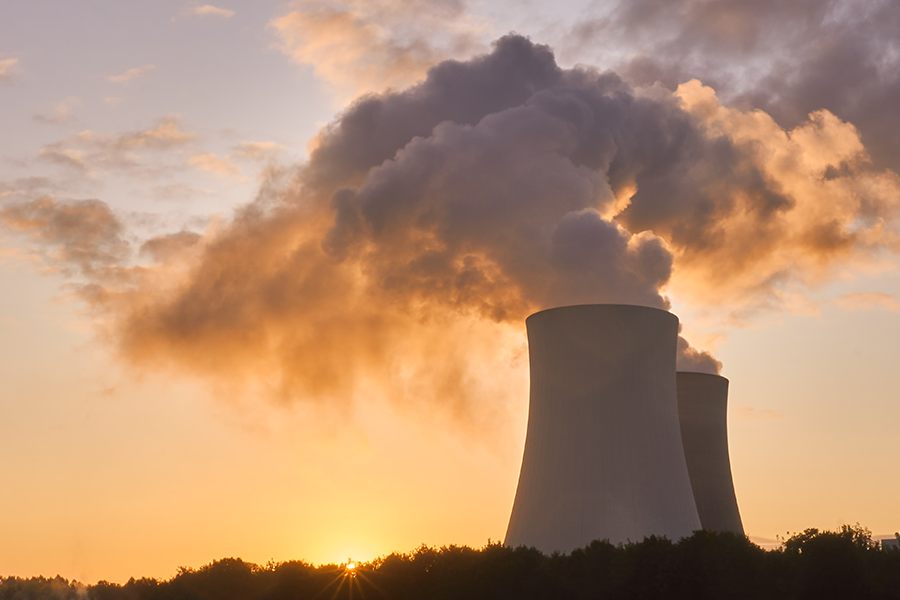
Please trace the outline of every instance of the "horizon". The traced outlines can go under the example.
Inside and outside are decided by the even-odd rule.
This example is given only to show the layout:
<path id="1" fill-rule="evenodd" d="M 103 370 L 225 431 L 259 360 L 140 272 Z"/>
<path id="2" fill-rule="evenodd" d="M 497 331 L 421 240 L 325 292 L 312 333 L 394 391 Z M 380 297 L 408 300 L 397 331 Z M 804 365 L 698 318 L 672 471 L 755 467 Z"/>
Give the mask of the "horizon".
<path id="1" fill-rule="evenodd" d="M 424 549 L 436 551 L 455 549 L 482 551 L 487 548 L 498 546 L 512 550 L 525 548 L 525 546 L 514 547 L 506 545 L 502 541 L 489 539 L 482 545 L 476 546 L 448 544 L 437 547 L 422 544 L 407 551 L 396 550 L 361 560 L 357 557 L 349 557 L 345 560 L 317 563 L 297 557 L 275 562 L 270 560 L 265 563 L 256 563 L 244 560 L 240 557 L 225 557 L 217 558 L 198 566 L 179 565 L 172 575 L 152 578 L 161 582 L 173 580 L 185 572 L 196 572 L 224 561 L 239 561 L 247 565 L 269 569 L 292 563 L 301 563 L 315 569 L 326 567 L 337 567 L 347 569 L 370 567 L 390 556 L 412 556 Z M 797 536 L 809 530 L 802 531 L 788 533 L 776 540 L 767 540 L 757 541 L 751 536 L 742 536 L 765 552 L 783 551 L 785 542 L 793 536 Z M 96 585 L 104 582 L 122 586 L 132 580 L 139 580 L 143 577 L 133 573 L 128 579 L 120 581 L 112 581 L 102 578 L 92 584 L 62 577 L 71 585 L 78 584 L 88 586 Z M 55 579 L 63 576 L 58 574 L 54 575 L 41 574 L 28 577 L 12 574 L 0 575 L 0 579 L 7 578 L 16 578 L 23 580 L 34 578 Z M 886 540 L 895 540 L 900 533 L 892 534 L 869 534 L 869 540 L 877 543 Z M 833 530 L 821 530 L 824 534 L 840 532 L 842 527 L 861 527 L 858 523 L 854 525 L 843 525 Z M 647 538 L 642 541 L 613 544 L 617 548 L 646 542 Z M 584 551 L 586 547 L 559 554 L 563 556 L 570 556 L 574 553 Z M 594 542 L 610 543 L 606 539 Z M 533 547 L 527 549 L 541 552 Z M 656 536 L 667 540 L 667 536 Z M 680 540 L 669 540 L 677 544 Z M 883 549 L 879 543 L 878 547 Z"/>

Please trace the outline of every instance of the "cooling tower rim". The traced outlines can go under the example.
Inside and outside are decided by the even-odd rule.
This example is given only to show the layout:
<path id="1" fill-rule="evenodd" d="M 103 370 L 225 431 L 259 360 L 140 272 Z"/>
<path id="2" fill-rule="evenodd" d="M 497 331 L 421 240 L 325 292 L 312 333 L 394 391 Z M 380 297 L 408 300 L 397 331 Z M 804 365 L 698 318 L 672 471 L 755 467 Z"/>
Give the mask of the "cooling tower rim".
<path id="1" fill-rule="evenodd" d="M 697 371 L 681 370 L 676 371 L 676 375 L 680 375 L 684 374 L 692 376 L 699 376 L 720 379 L 729 382 L 727 378 L 721 375 Z"/>
<path id="2" fill-rule="evenodd" d="M 678 323 L 678 316 L 668 310 L 641 305 L 606 303 L 598 303 L 596 304 L 579 304 L 559 306 L 541 310 L 531 314 L 525 320 L 526 324 L 533 318 L 557 311 L 573 309 L 598 308 L 623 309 L 629 311 L 645 312 L 650 310 L 654 313 L 661 313 L 674 319 Z"/>

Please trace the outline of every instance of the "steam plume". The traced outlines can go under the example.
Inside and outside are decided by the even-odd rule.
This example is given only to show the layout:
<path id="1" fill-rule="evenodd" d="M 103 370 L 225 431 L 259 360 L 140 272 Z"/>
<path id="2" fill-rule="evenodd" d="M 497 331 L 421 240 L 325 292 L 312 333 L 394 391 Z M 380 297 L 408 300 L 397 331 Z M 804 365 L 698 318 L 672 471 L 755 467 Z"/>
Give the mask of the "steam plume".
<path id="1" fill-rule="evenodd" d="M 891 225 L 900 183 L 895 173 L 873 168 L 853 126 L 822 110 L 788 133 L 762 112 L 745 112 L 721 106 L 713 90 L 694 80 L 671 92 L 657 86 L 634 89 L 613 72 L 559 68 L 550 49 L 513 34 L 497 41 L 491 53 L 466 62 L 445 61 L 432 68 L 423 82 L 405 90 L 360 98 L 320 133 L 308 164 L 273 176 L 253 203 L 200 237 L 182 233 L 147 241 L 143 253 L 156 259 L 150 266 L 87 271 L 83 293 L 111 341 L 137 366 L 165 366 L 222 381 L 256 382 L 283 398 L 347 400 L 381 389 L 397 400 L 441 405 L 458 414 L 510 397 L 506 383 L 522 363 L 521 321 L 532 311 L 563 304 L 614 302 L 667 308 L 670 287 L 697 303 L 748 311 L 774 302 L 783 283 L 815 283 L 837 265 L 895 243 Z M 719 363 L 680 341 L 680 368 L 717 372 Z M 18 213 L 4 211 L 4 219 L 15 226 Z M 28 210 L 61 211 L 63 207 L 51 205 Z"/>

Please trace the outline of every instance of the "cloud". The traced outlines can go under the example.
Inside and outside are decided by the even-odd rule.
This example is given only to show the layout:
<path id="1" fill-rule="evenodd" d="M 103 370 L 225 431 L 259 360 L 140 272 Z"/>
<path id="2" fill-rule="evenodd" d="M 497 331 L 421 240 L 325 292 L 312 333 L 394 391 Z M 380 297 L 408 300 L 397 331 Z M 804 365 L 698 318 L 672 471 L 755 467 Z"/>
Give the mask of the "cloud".
<path id="1" fill-rule="evenodd" d="M 41 258 L 38 254 L 32 251 L 21 248 L 9 246 L 4 246 L 0 248 L 0 264 L 7 264 L 12 261 L 34 265 L 40 264 Z"/>
<path id="2" fill-rule="evenodd" d="M 287 150 L 285 146 L 272 142 L 259 142 L 247 141 L 239 144 L 234 148 L 232 154 L 235 158 L 240 159 L 258 161 L 270 161 Z"/>
<path id="3" fill-rule="evenodd" d="M 296 63 L 313 67 L 316 76 L 332 85 L 344 100 L 357 94 L 391 88 L 402 88 L 422 79 L 429 67 L 446 58 L 463 56 L 480 47 L 476 40 L 476 33 L 483 28 L 467 11 L 467 3 L 461 0 L 443 0 L 438 2 L 381 0 L 304 2 L 300 8 L 273 20 L 270 24 L 279 35 L 281 50 Z"/>
<path id="4" fill-rule="evenodd" d="M 183 201 L 198 195 L 211 195 L 212 191 L 197 188 L 184 183 L 177 182 L 175 183 L 157 185 L 151 188 L 152 195 L 155 199 L 169 201 Z"/>
<path id="5" fill-rule="evenodd" d="M 31 200 L 39 196 L 44 196 L 59 189 L 58 185 L 54 181 L 49 178 L 40 176 L 29 176 L 31 177 L 21 178 L 11 181 L 0 181 L 0 201 L 7 202 L 20 202 L 26 200 Z"/>
<path id="6" fill-rule="evenodd" d="M 85 152 L 81 150 L 69 148 L 64 148 L 62 143 L 53 143 L 45 146 L 39 150 L 38 159 L 50 163 L 70 169 L 80 173 L 86 173 L 88 168 L 84 161 Z"/>
<path id="7" fill-rule="evenodd" d="M 126 83 L 142 77 L 148 72 L 156 68 L 154 65 L 145 65 L 145 66 L 133 68 L 127 70 L 118 75 L 106 77 L 108 81 L 116 83 Z"/>
<path id="8" fill-rule="evenodd" d="M 833 302 L 843 309 L 848 311 L 869 310 L 886 310 L 894 312 L 900 312 L 900 303 L 892 295 L 881 293 L 867 292 L 869 293 L 854 293 L 845 295 L 835 299 Z"/>
<path id="9" fill-rule="evenodd" d="M 89 130 L 84 130 L 65 140 L 45 145 L 39 152 L 38 159 L 56 164 L 84 174 L 100 170 L 127 170 L 141 167 L 141 153 L 166 151 L 182 147 L 194 141 L 197 137 L 192 133 L 182 131 L 177 118 L 170 117 L 159 120 L 153 127 L 111 135 L 101 135 Z"/>
<path id="10" fill-rule="evenodd" d="M 155 262 L 163 263 L 170 259 L 183 255 L 185 251 L 196 245 L 200 240 L 202 236 L 193 232 L 183 231 L 173 234 L 156 237 L 145 242 L 140 249 L 141 253 L 151 256 Z"/>
<path id="11" fill-rule="evenodd" d="M 78 104 L 78 99 L 74 97 L 70 97 L 56 104 L 52 115 L 36 114 L 32 118 L 39 123 L 52 124 L 61 124 L 73 121 L 75 117 L 72 113 L 72 108 Z"/>
<path id="12" fill-rule="evenodd" d="M 694 161 L 683 170 L 651 168 L 633 178 L 637 190 L 617 220 L 633 231 L 651 230 L 666 239 L 677 256 L 673 290 L 695 303 L 730 303 L 737 308 L 765 307 L 781 298 L 784 285 L 816 285 L 829 277 L 836 265 L 863 261 L 885 248 L 896 248 L 896 219 L 900 186 L 900 178 L 895 172 L 873 166 L 855 127 L 825 110 L 816 111 L 790 131 L 782 128 L 768 115 L 760 111 L 745 111 L 721 106 L 713 90 L 694 80 L 678 86 L 674 96 L 713 148 L 721 144 L 718 154 L 703 156 L 690 149 L 690 136 L 684 138 L 683 149 L 694 154 Z"/>
<path id="13" fill-rule="evenodd" d="M 120 148 L 148 149 L 163 150 L 186 144 L 194 140 L 196 136 L 191 133 L 181 131 L 177 119 L 169 117 L 158 121 L 155 127 L 122 134 L 116 137 L 98 137 L 88 130 L 77 135 L 87 144 L 96 144 L 102 146 L 112 146 Z"/>
<path id="14" fill-rule="evenodd" d="M 106 204 L 98 200 L 85 200 L 62 204 L 48 197 L 0 209 L 0 224 L 9 230 L 24 234 L 46 251 L 43 257 L 47 265 L 73 276 L 85 277 L 92 281 L 109 280 L 110 272 L 128 256 L 129 247 L 122 237 L 124 232 L 121 224 L 111 212 Z"/>
<path id="15" fill-rule="evenodd" d="M 18 59 L 14 58 L 0 60 L 0 82 L 9 81 L 11 80 L 18 70 Z"/>
<path id="16" fill-rule="evenodd" d="M 512 34 L 497 41 L 491 52 L 466 61 L 444 61 L 431 68 L 423 81 L 406 89 L 360 97 L 322 130 L 308 162 L 293 169 L 273 168 L 255 199 L 229 220 L 213 223 L 201 237 L 180 233 L 147 241 L 140 267 L 94 270 L 94 280 L 80 292 L 97 317 L 102 337 L 113 342 L 123 358 L 138 367 L 175 370 L 235 390 L 251 385 L 277 399 L 317 402 L 343 407 L 378 395 L 404 405 L 424 404 L 460 417 L 504 408 L 523 391 L 523 319 L 533 311 L 562 304 L 612 302 L 667 308 L 673 292 L 707 312 L 751 314 L 805 286 L 822 283 L 840 267 L 896 248 L 898 176 L 872 163 L 855 127 L 827 111 L 816 111 L 788 130 L 764 112 L 722 106 L 713 88 L 691 80 L 671 91 L 661 86 L 633 87 L 616 74 L 583 67 L 561 69 L 549 48 Z M 715 372 L 718 362 L 680 341 L 679 366 Z M 196 154 L 195 165 L 228 174 L 231 162 L 211 154 Z M 150 144 L 153 136 L 110 137 L 103 147 Z M 80 140 L 85 152 L 97 137 Z"/>
<path id="17" fill-rule="evenodd" d="M 188 163 L 198 169 L 210 172 L 222 177 L 226 177 L 240 181 L 246 181 L 246 177 L 242 175 L 241 169 L 227 158 L 221 158 L 214 154 L 210 153 L 204 153 L 195 155 L 189 158 Z"/>
<path id="18" fill-rule="evenodd" d="M 234 16 L 235 11 L 206 4 L 205 5 L 195 6 L 190 6 L 185 8 L 184 11 L 186 14 L 198 16 L 214 16 L 228 18 Z"/>
<path id="19" fill-rule="evenodd" d="M 642 0 L 620 2 L 604 16 L 580 22 L 568 38 L 576 53 L 592 52 L 592 48 L 604 47 L 629 56 L 620 69 L 633 83 L 644 85 L 659 80 L 670 89 L 695 77 L 716 88 L 730 106 L 762 109 L 781 126 L 791 130 L 805 120 L 810 113 L 823 109 L 856 126 L 876 165 L 900 170 L 900 124 L 895 113 L 900 95 L 900 57 L 896 45 L 896 32 L 900 24 L 900 6 L 889 0 L 860 3 L 853 0 L 801 0 L 794 2 L 743 0 L 719 0 L 715 2 L 695 2 L 688 0 Z"/>

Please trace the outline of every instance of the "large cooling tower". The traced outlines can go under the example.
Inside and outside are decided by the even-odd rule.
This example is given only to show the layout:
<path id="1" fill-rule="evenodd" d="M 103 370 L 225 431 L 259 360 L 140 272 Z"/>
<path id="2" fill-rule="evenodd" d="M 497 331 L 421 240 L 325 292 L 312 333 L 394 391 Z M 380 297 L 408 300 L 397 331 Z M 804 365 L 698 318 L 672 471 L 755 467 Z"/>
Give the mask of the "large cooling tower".
<path id="1" fill-rule="evenodd" d="M 505 542 L 506 546 L 533 546 L 546 553 L 571 551 L 600 538 L 615 543 L 640 540 L 654 533 L 676 540 L 701 528 L 682 448 L 676 396 L 675 366 L 678 320 L 673 314 L 657 309 L 623 305 L 585 305 L 549 309 L 532 315 L 526 320 L 531 374 L 530 406 L 525 447 L 519 481 Z"/>
<path id="2" fill-rule="evenodd" d="M 718 375 L 688 372 L 678 372 L 676 376 L 679 414 L 684 452 L 695 500 L 701 523 L 704 529 L 716 531 L 730 531 L 743 535 L 743 529 L 734 490 L 728 450 L 726 415 L 728 387 L 728 380 Z"/>

